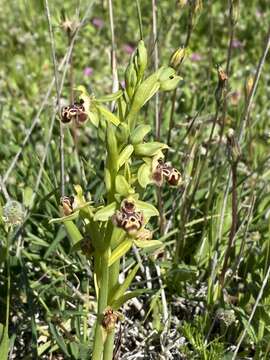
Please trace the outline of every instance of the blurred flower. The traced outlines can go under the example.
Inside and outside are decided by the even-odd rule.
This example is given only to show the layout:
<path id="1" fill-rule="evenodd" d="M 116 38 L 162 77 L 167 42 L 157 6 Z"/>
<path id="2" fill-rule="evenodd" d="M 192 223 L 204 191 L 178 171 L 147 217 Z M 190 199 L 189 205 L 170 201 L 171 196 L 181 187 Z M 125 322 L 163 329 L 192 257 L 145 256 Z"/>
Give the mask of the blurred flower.
<path id="1" fill-rule="evenodd" d="M 91 76 L 93 73 L 93 68 L 89 67 L 86 67 L 83 72 L 84 76 Z"/>
<path id="2" fill-rule="evenodd" d="M 202 60 L 202 56 L 198 53 L 194 52 L 195 53 L 192 53 L 190 57 L 191 61 L 196 62 L 200 61 Z"/>
<path id="3" fill-rule="evenodd" d="M 123 79 L 120 83 L 122 88 L 125 89 L 126 87 L 125 81 Z"/>
<path id="4" fill-rule="evenodd" d="M 259 18 L 263 17 L 263 14 L 260 10 L 256 10 L 255 14 L 257 18 Z"/>
<path id="5" fill-rule="evenodd" d="M 243 43 L 239 40 L 237 39 L 233 39 L 232 42 L 232 47 L 235 48 L 242 48 L 243 47 Z"/>
<path id="6" fill-rule="evenodd" d="M 135 48 L 131 45 L 129 44 L 124 44 L 123 47 L 124 52 L 126 52 L 128 54 L 132 54 Z"/>
<path id="7" fill-rule="evenodd" d="M 96 28 L 101 29 L 104 25 L 104 21 L 102 19 L 98 18 L 94 18 L 92 21 L 92 23 Z"/>
<path id="8" fill-rule="evenodd" d="M 14 200 L 9 200 L 5 205 L 3 208 L 3 221 L 9 225 L 18 225 L 22 224 L 24 217 L 24 209 L 21 203 L 18 202 Z"/>
<path id="9" fill-rule="evenodd" d="M 231 103 L 233 106 L 237 106 L 241 97 L 241 93 L 238 91 L 234 91 L 236 92 L 231 93 L 231 98 L 230 96 Z"/>

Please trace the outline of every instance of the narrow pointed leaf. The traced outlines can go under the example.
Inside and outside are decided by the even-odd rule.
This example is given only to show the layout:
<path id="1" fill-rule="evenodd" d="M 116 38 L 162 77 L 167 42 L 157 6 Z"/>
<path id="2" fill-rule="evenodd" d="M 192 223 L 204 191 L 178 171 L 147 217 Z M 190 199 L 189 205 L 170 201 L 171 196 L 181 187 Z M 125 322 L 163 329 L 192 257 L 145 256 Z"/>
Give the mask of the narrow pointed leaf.
<path id="1" fill-rule="evenodd" d="M 140 265 L 138 263 L 129 273 L 128 275 L 122 284 L 121 283 L 115 292 L 112 297 L 111 302 L 112 303 L 116 300 L 123 296 L 126 291 L 129 287 L 136 274 L 138 270 Z"/>
<path id="2" fill-rule="evenodd" d="M 109 266 L 110 266 L 116 261 L 128 252 L 132 245 L 132 240 L 130 239 L 126 239 L 112 251 L 109 261 Z"/>

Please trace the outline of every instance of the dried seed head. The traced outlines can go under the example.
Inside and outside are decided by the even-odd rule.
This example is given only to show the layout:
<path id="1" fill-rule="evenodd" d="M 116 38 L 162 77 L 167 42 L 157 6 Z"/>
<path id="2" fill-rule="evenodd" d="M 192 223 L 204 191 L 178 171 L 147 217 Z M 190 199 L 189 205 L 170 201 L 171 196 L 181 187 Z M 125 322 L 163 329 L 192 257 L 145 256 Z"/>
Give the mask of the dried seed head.
<path id="1" fill-rule="evenodd" d="M 64 216 L 70 215 L 74 210 L 76 206 L 75 205 L 75 200 L 74 196 L 64 196 L 60 198 L 60 204 L 63 210 Z"/>
<path id="2" fill-rule="evenodd" d="M 235 322 L 236 320 L 235 314 L 234 310 L 228 310 L 220 308 L 216 312 L 216 318 L 221 321 L 227 326 L 229 326 Z"/>
<path id="3" fill-rule="evenodd" d="M 117 312 L 114 312 L 112 308 L 107 308 L 109 309 L 106 309 L 103 315 L 102 325 L 104 329 L 108 332 L 114 331 L 113 330 L 114 328 L 119 319 L 119 316 Z"/>
<path id="4" fill-rule="evenodd" d="M 13 200 L 8 200 L 8 201 L 3 208 L 3 220 L 6 224 L 11 226 L 18 225 L 22 224 L 24 217 L 24 209 L 22 204 L 17 201 Z"/>

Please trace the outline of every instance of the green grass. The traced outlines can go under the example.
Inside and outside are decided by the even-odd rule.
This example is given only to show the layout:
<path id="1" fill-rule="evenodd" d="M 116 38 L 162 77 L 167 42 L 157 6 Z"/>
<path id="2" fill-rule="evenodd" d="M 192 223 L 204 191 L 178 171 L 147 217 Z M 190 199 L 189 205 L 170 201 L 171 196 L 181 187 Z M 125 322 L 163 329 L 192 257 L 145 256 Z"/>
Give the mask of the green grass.
<path id="1" fill-rule="evenodd" d="M 228 72 L 229 78 L 221 104 L 217 106 L 215 94 L 218 82 L 216 65 L 220 64 L 225 71 L 228 63 L 228 49 L 232 30 L 227 1 L 202 1 L 203 7 L 196 12 L 190 28 L 189 6 L 180 7 L 180 2 L 168 1 L 157 2 L 157 42 L 153 38 L 151 1 L 140 1 L 142 32 L 150 60 L 146 76 L 155 71 L 154 50 L 157 45 L 159 65 L 167 65 L 174 50 L 186 43 L 189 30 L 187 55 L 178 72 L 184 80 L 177 89 L 174 102 L 172 92 L 160 93 L 158 107 L 161 122 L 160 141 L 166 143 L 170 132 L 170 148 L 165 156 L 183 175 L 183 184 L 179 189 L 166 186 L 159 191 L 153 186 L 147 187 L 143 200 L 156 205 L 164 216 L 163 221 L 150 221 L 155 237 L 164 243 L 163 250 L 152 254 L 146 249 L 138 250 L 142 263 L 131 289 L 152 288 L 137 299 L 144 309 L 144 317 L 130 300 L 120 311 L 127 317 L 123 324 L 121 359 L 129 359 L 129 351 L 134 350 L 133 338 L 141 342 L 140 331 L 146 342 L 137 352 L 145 359 L 156 358 L 148 348 L 153 344 L 156 354 L 163 351 L 164 358 L 203 359 L 232 359 L 235 346 L 241 341 L 236 359 L 268 359 L 269 353 L 270 321 L 269 317 L 270 291 L 268 283 L 263 286 L 270 265 L 269 210 L 270 206 L 269 167 L 270 126 L 269 121 L 269 53 L 264 63 L 240 143 L 241 155 L 236 167 L 236 182 L 232 183 L 230 173 L 234 163 L 225 140 L 229 129 L 233 127 L 237 141 L 245 118 L 247 102 L 245 91 L 247 80 L 254 76 L 264 50 L 269 24 L 270 11 L 267 0 L 248 0 L 240 4 L 238 21 L 233 26 L 233 37 Z M 28 207 L 35 190 L 35 197 L 23 226 L 12 228 L 9 235 L 3 222 L 0 228 L 0 302 L 0 324 L 6 325 L 8 267 L 11 281 L 8 336 L 10 342 L 5 341 L 7 334 L 1 337 L 1 352 L 6 344 L 16 359 L 50 359 L 51 353 L 55 358 L 90 359 L 94 332 L 93 326 L 97 309 L 92 261 L 79 252 L 71 252 L 72 244 L 63 226 L 49 221 L 59 216 L 60 181 L 59 132 L 58 117 L 49 134 L 55 108 L 56 93 L 53 87 L 28 141 L 23 144 L 28 129 L 32 126 L 54 75 L 50 37 L 44 4 L 34 0 L 3 3 L 0 16 L 1 30 L 0 61 L 0 174 L 5 183 L 0 200 L 2 206 L 6 204 L 5 188 L 9 196 Z M 71 88 L 82 85 L 97 98 L 112 92 L 113 79 L 110 61 L 111 37 L 108 1 L 94 3 L 75 41 L 72 58 L 73 77 L 72 84 L 68 70 L 60 99 L 69 102 Z M 72 133 L 65 130 L 64 146 L 66 194 L 72 194 L 74 184 L 80 184 L 86 196 L 91 195 L 95 205 L 102 205 L 107 196 L 103 176 L 105 153 L 102 131 L 90 123 L 77 130 L 77 143 L 75 152 Z M 113 4 L 114 27 L 118 77 L 121 83 L 130 58 L 127 45 L 135 48 L 141 37 L 136 2 L 115 0 Z M 78 1 L 49 1 L 58 65 L 62 60 L 68 48 L 68 37 L 61 25 L 63 15 L 78 22 L 85 16 L 88 4 Z M 154 97 L 143 108 L 138 118 L 139 123 L 152 125 L 149 141 L 156 141 L 155 102 Z M 131 249 L 121 264 L 121 271 L 127 272 L 139 259 Z M 224 262 L 230 237 L 234 240 L 224 267 Z M 93 19 L 103 20 L 100 29 L 93 24 Z M 176 343 L 172 351 L 165 334 Z M 20 155 L 10 172 L 9 167 L 19 151 Z M 232 194 L 236 195 L 233 220 Z M 84 72 L 89 66 L 93 73 L 87 77 Z M 8 235 L 11 244 L 7 255 Z M 261 289 L 259 303 L 254 306 Z M 184 345 L 176 341 L 184 337 Z M 116 339 L 121 335 L 118 325 Z M 220 277 L 224 268 L 225 281 Z"/>

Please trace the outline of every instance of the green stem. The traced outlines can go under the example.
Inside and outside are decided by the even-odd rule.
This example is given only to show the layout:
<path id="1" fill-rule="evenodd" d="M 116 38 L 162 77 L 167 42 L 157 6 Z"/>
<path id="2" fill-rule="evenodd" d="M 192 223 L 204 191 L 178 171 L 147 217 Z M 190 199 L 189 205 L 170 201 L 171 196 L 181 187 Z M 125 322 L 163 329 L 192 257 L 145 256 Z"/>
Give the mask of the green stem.
<path id="1" fill-rule="evenodd" d="M 114 344 L 114 340 L 115 330 L 112 330 L 107 336 L 105 344 L 104 351 L 103 360 L 112 360 L 113 356 Z"/>
<path id="2" fill-rule="evenodd" d="M 10 257 L 9 253 L 10 239 L 10 233 L 8 233 L 7 240 L 7 248 L 6 259 L 7 277 L 7 286 L 6 305 L 6 328 L 8 331 L 9 324 L 9 320 L 10 302 L 10 289 L 11 283 L 10 264 Z"/>
<path id="3" fill-rule="evenodd" d="M 100 257 L 101 261 L 101 265 L 100 274 L 97 274 L 99 278 L 99 285 L 98 308 L 98 313 L 96 323 L 94 343 L 93 350 L 92 360 L 101 360 L 104 345 L 103 340 L 103 330 L 102 325 L 103 313 L 107 305 L 108 293 L 108 274 L 109 276 L 108 267 L 109 255 L 110 249 L 108 245 L 105 250 L 101 253 L 95 256 Z"/>

